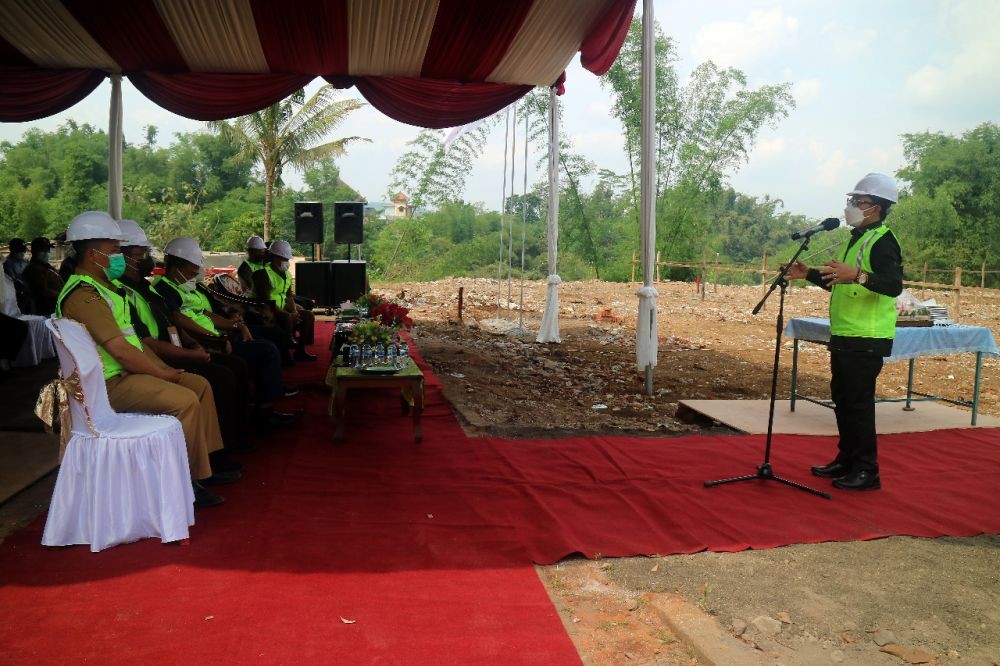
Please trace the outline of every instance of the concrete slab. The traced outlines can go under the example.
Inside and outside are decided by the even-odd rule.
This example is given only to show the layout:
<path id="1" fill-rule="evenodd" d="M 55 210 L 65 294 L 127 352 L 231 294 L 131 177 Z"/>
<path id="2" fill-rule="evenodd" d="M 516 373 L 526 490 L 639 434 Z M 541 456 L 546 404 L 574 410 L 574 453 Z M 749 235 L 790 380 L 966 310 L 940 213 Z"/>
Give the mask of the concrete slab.
<path id="1" fill-rule="evenodd" d="M 877 429 L 880 434 L 930 431 L 955 428 L 970 428 L 971 412 L 939 402 L 914 402 L 915 411 L 903 411 L 903 403 L 876 403 L 876 414 Z M 740 431 L 752 434 L 763 434 L 767 432 L 769 400 L 682 400 L 679 404 L 679 415 L 685 409 L 698 413 Z M 778 400 L 775 405 L 773 432 L 783 434 L 838 435 L 833 409 L 797 399 L 795 412 L 791 412 L 789 400 Z M 1000 427 L 1000 418 L 979 414 L 976 427 Z"/>
<path id="2" fill-rule="evenodd" d="M 20 432 L 4 432 L 0 438 L 0 504 L 47 474 L 58 466 L 59 443 L 58 436 L 53 434 Z"/>
<path id="3" fill-rule="evenodd" d="M 671 630 L 698 658 L 700 664 L 723 666 L 738 665 L 753 666 L 771 663 L 763 654 L 736 638 L 722 627 L 717 620 L 686 600 L 678 596 L 665 594 L 650 594 L 650 602 L 661 619 Z"/>

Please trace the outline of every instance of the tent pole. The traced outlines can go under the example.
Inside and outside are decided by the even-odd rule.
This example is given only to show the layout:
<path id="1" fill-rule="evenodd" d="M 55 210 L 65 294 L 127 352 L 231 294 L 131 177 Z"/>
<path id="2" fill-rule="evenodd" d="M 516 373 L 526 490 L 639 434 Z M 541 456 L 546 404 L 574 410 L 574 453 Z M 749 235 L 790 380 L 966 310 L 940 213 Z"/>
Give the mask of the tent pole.
<path id="1" fill-rule="evenodd" d="M 108 212 L 114 219 L 119 220 L 122 216 L 122 207 L 123 185 L 122 179 L 123 163 L 123 140 L 122 127 L 123 117 L 122 106 L 121 73 L 115 73 L 110 76 L 112 87 L 110 102 L 109 123 L 108 202 Z"/>
<path id="2" fill-rule="evenodd" d="M 503 167 L 503 181 L 501 201 L 499 213 L 500 217 L 498 269 L 497 313 L 496 318 L 500 320 L 500 309 L 502 286 L 502 274 L 504 242 L 504 218 L 506 195 L 506 188 L 507 166 L 506 162 L 510 129 L 510 109 L 508 106 L 505 119 L 505 142 L 504 151 L 505 161 Z"/>
<path id="3" fill-rule="evenodd" d="M 526 332 L 524 328 L 524 300 L 525 278 L 525 254 L 526 232 L 526 204 L 527 182 L 529 135 L 529 113 L 530 105 L 524 104 L 525 128 L 524 158 L 523 173 L 522 200 L 522 224 L 520 280 L 519 328 L 523 334 Z"/>
<path id="4" fill-rule="evenodd" d="M 640 195 L 641 217 L 641 251 L 643 286 L 637 293 L 639 297 L 636 352 L 638 369 L 645 372 L 645 384 L 647 395 L 653 396 L 653 370 L 657 363 L 657 314 L 656 301 L 658 294 L 652 283 L 656 240 L 655 190 L 656 186 L 655 157 L 655 56 L 653 0 L 643 0 L 641 90 L 641 184 Z"/>
<path id="5" fill-rule="evenodd" d="M 557 273 L 559 197 L 560 193 L 558 173 L 559 157 L 559 123 L 558 100 L 555 89 L 550 87 L 548 120 L 549 130 L 548 163 L 548 205 L 547 228 L 547 263 L 548 271 L 546 301 L 541 325 L 535 341 L 540 342 L 561 342 L 559 334 L 559 301 L 558 286 L 561 280 Z"/>
<path id="6" fill-rule="evenodd" d="M 508 237 L 507 282 L 508 289 L 507 298 L 507 307 L 509 315 L 510 304 L 512 303 L 512 271 L 513 249 L 514 217 L 511 217 L 509 226 Z M 511 188 L 510 193 L 513 198 L 515 187 L 516 153 L 516 128 L 517 122 L 516 115 L 518 106 L 516 101 L 513 107 L 513 114 L 511 126 L 511 152 L 510 156 L 511 174 Z"/>

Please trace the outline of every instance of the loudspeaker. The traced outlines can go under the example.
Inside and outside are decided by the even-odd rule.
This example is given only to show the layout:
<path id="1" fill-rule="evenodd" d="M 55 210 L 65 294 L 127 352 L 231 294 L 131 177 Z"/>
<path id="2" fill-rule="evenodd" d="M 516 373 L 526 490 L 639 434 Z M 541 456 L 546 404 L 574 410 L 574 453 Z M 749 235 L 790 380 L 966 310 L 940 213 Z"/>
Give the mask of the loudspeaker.
<path id="1" fill-rule="evenodd" d="M 363 236 L 364 202 L 334 202 L 334 238 L 336 244 L 363 244 Z"/>
<path id="2" fill-rule="evenodd" d="M 295 239 L 297 243 L 306 243 L 315 244 L 323 242 L 324 229 L 323 224 L 323 206 L 321 202 L 296 202 L 294 206 L 295 228 Z"/>
<path id="3" fill-rule="evenodd" d="M 346 300 L 355 301 L 368 291 L 366 267 L 366 261 L 350 261 L 337 260 L 332 263 L 333 287 L 333 304 L 338 305 Z"/>
<path id="4" fill-rule="evenodd" d="M 317 306 L 328 307 L 335 305 L 333 294 L 333 274 L 331 262 L 321 261 L 304 261 L 295 263 L 295 295 L 307 297 L 315 301 Z"/>

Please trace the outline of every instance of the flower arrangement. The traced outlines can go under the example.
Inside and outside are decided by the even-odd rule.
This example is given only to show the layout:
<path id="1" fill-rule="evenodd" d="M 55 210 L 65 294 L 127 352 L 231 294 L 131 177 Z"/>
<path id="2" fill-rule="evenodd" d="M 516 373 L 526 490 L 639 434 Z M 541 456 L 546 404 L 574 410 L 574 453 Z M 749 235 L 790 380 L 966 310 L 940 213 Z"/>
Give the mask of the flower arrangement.
<path id="1" fill-rule="evenodd" d="M 397 303 L 388 301 L 384 301 L 369 310 L 369 315 L 372 320 L 380 321 L 383 326 L 409 329 L 413 324 L 412 319 L 408 317 L 409 309 Z"/>
<path id="2" fill-rule="evenodd" d="M 386 344 L 392 341 L 397 335 L 397 328 L 383 325 L 378 320 L 368 320 L 357 323 L 354 327 L 353 332 L 353 342 L 359 345 L 367 344 L 371 345 L 382 344 Z"/>
<path id="3" fill-rule="evenodd" d="M 388 299 L 374 292 L 367 292 L 358 298 L 355 305 L 359 307 L 364 308 L 370 311 L 377 306 L 388 302 Z"/>

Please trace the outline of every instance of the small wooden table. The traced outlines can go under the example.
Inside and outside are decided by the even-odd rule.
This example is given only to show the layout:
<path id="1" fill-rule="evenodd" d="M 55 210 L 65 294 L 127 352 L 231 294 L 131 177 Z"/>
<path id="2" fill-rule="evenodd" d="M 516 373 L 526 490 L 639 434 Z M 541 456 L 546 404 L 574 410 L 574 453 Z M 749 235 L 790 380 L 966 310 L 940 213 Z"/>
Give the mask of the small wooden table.
<path id="1" fill-rule="evenodd" d="M 423 373 L 413 360 L 409 359 L 406 367 L 393 374 L 375 374 L 336 364 L 340 357 L 335 356 L 335 362 L 330 365 L 325 383 L 333 388 L 329 405 L 329 415 L 334 418 L 336 425 L 334 439 L 342 439 L 346 417 L 346 395 L 348 390 L 360 388 L 400 388 L 403 416 L 412 411 L 414 438 L 419 443 L 422 439 L 420 417 L 424 406 Z"/>

